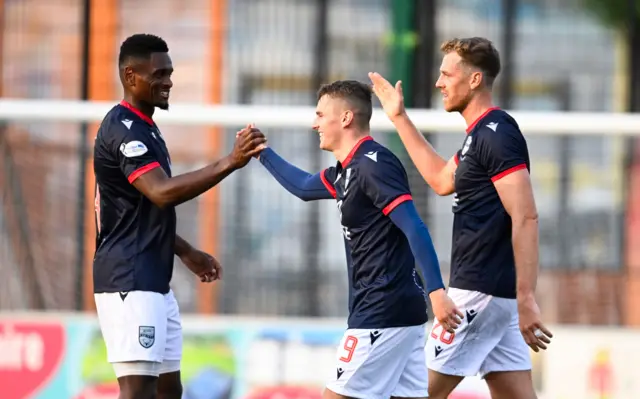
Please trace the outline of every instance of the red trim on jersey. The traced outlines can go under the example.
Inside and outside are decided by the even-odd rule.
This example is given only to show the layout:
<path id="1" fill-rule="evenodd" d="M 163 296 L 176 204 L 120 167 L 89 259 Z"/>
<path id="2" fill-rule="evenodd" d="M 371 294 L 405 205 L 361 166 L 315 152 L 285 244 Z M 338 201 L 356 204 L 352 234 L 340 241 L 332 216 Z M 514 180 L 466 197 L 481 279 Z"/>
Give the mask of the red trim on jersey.
<path id="1" fill-rule="evenodd" d="M 363 143 L 366 141 L 372 140 L 374 139 L 370 136 L 366 136 L 358 141 L 341 164 L 343 168 L 347 166 L 347 165 L 352 159 L 355 153 L 361 145 Z"/>
<path id="2" fill-rule="evenodd" d="M 390 214 L 397 206 L 404 202 L 412 200 L 412 196 L 409 194 L 403 194 L 405 195 L 401 195 L 394 200 L 385 207 L 382 212 L 386 216 Z"/>
<path id="3" fill-rule="evenodd" d="M 322 182 L 331 195 L 335 198 L 337 197 L 337 194 L 335 189 L 331 183 L 327 180 L 325 175 L 326 169 L 320 173 L 320 177 Z"/>
<path id="4" fill-rule="evenodd" d="M 154 124 L 153 120 L 146 115 L 142 113 L 143 112 L 136 108 L 131 104 L 124 100 L 120 101 L 120 105 L 125 107 L 132 111 L 133 112 L 144 121 L 148 124 L 152 126 L 154 125 Z"/>
<path id="5" fill-rule="evenodd" d="M 131 184 L 132 183 L 139 177 L 145 173 L 156 168 L 162 166 L 157 162 L 153 162 L 151 163 L 146 165 L 139 168 L 133 172 L 128 176 L 128 180 Z"/>
<path id="6" fill-rule="evenodd" d="M 459 160 L 457 152 L 455 155 L 454 153 L 454 161 L 456 165 L 459 165 Z"/>
<path id="7" fill-rule="evenodd" d="M 491 178 L 492 182 L 495 182 L 506 176 L 519 170 L 526 169 L 526 163 L 525 165 L 524 163 L 508 169 L 496 175 Z"/>
<path id="8" fill-rule="evenodd" d="M 469 134 L 480 120 L 486 116 L 486 115 L 492 111 L 501 109 L 498 107 L 493 107 L 489 108 L 482 114 L 472 123 L 468 126 L 466 130 L 467 134 Z"/>

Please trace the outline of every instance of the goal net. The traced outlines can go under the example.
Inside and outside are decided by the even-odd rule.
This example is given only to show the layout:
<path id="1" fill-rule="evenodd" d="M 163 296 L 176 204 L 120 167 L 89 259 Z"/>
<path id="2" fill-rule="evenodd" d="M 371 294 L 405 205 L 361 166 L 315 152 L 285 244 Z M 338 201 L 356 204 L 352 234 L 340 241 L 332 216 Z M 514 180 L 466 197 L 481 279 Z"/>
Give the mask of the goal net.
<path id="1" fill-rule="evenodd" d="M 94 248 L 92 144 L 99 122 L 114 103 L 2 99 L 0 105 L 0 309 L 83 309 L 82 297 L 91 290 L 89 269 Z M 209 300 L 216 301 L 216 310 L 227 313 L 332 316 L 344 316 L 347 307 L 344 245 L 333 200 L 307 204 L 291 196 L 256 162 L 252 161 L 245 169 L 233 173 L 212 192 L 178 207 L 179 233 L 196 246 L 213 252 L 225 266 L 224 281 Z M 512 112 L 528 141 L 532 162 L 532 176 L 540 218 L 542 271 L 548 288 L 554 286 L 552 275 L 558 271 L 579 269 L 620 271 L 623 263 L 623 233 L 628 227 L 624 215 L 625 180 L 630 177 L 624 163 L 629 139 L 639 133 L 640 115 L 606 113 Z M 199 168 L 230 151 L 237 130 L 253 122 L 268 135 L 269 145 L 294 164 L 313 173 L 336 162 L 332 155 L 318 150 L 318 137 L 310 128 L 316 111 L 311 107 L 174 104 L 168 112 L 158 110 L 155 117 L 172 153 L 174 175 Z M 417 204 L 433 236 L 444 273 L 448 275 L 451 232 L 451 197 L 437 198 L 416 172 L 385 115 L 376 109 L 372 121 L 372 136 L 396 152 L 407 168 Z M 464 122 L 459 115 L 437 110 L 409 110 L 410 117 L 444 157 L 450 157 L 464 141 Z M 182 267 L 177 265 L 173 287 L 185 313 L 199 309 L 196 280 Z"/>

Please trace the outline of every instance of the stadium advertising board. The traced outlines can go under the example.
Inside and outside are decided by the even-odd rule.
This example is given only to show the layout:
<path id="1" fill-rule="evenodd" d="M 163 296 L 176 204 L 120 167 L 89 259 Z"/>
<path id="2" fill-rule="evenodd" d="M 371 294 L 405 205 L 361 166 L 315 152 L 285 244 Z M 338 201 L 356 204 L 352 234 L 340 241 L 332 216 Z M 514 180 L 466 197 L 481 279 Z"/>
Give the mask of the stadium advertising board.
<path id="1" fill-rule="evenodd" d="M 184 383 L 184 399 L 320 399 L 323 385 L 335 366 L 336 347 L 345 328 L 339 321 L 279 320 L 275 319 L 260 321 L 232 318 L 184 318 L 184 357 L 182 370 Z M 106 362 L 106 351 L 95 318 L 73 315 L 46 316 L 33 314 L 20 315 L 0 314 L 0 385 L 3 389 L 3 399 L 116 399 L 118 391 L 112 369 Z M 636 372 L 631 367 L 630 360 L 640 355 L 640 336 L 638 332 L 556 328 L 553 346 L 546 354 L 534 354 L 534 380 L 541 399 L 602 398 L 637 398 L 640 387 Z M 483 382 L 475 378 L 466 380 L 450 399 L 489 399 L 488 392 Z"/>

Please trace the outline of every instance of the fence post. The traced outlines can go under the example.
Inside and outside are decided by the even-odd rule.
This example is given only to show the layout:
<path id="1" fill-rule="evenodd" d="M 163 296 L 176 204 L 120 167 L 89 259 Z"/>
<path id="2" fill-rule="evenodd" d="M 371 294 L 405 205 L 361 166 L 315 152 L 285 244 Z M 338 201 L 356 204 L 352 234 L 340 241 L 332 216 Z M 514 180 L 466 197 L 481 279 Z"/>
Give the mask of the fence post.
<path id="1" fill-rule="evenodd" d="M 500 91 L 500 95 L 501 107 L 507 109 L 512 109 L 513 103 L 514 58 L 514 47 L 516 42 L 516 35 L 515 24 L 517 16 L 518 0 L 502 0 L 502 48 L 503 46 L 501 57 L 502 65 Z"/>
<path id="2" fill-rule="evenodd" d="M 320 316 L 320 295 L 321 275 L 319 263 L 321 232 L 320 205 L 319 201 L 312 201 L 308 206 L 307 226 L 304 244 L 306 254 L 305 258 L 306 265 L 304 283 L 306 287 L 305 293 L 306 297 L 305 301 L 307 305 L 306 316 Z M 316 0 L 316 15 L 314 53 L 314 58 L 312 74 L 312 101 L 315 105 L 316 99 L 315 92 L 321 84 L 325 83 L 328 76 L 329 41 L 328 34 L 328 22 L 329 0 Z M 317 149 L 318 143 L 317 135 L 310 134 L 310 170 L 314 172 L 322 169 L 322 152 Z"/>
<path id="3" fill-rule="evenodd" d="M 417 108 L 431 109 L 436 75 L 434 68 L 436 64 L 436 42 L 437 38 L 436 25 L 437 5 L 435 0 L 414 0 L 414 23 L 417 39 L 412 65 L 413 85 L 412 95 L 410 100 L 412 105 Z M 413 164 L 408 163 L 406 166 L 414 169 L 414 173 L 409 174 L 410 184 L 416 207 L 424 222 L 428 225 L 430 220 L 429 201 L 431 190 Z M 429 132 L 422 132 L 432 145 L 435 145 L 435 137 Z"/>
<path id="4" fill-rule="evenodd" d="M 87 181 L 87 168 L 85 167 L 88 161 L 87 145 L 88 141 L 88 123 L 83 122 L 80 128 L 77 154 L 78 152 L 78 168 L 79 172 L 78 181 L 78 204 L 76 214 L 76 243 L 77 247 L 76 260 L 76 310 L 83 310 L 85 299 L 84 283 L 85 279 L 84 274 L 85 251 L 87 251 L 85 238 L 86 220 L 85 216 L 86 202 L 86 198 L 85 193 Z M 91 8 L 92 0 L 83 0 L 82 25 L 81 78 L 81 99 L 85 101 L 89 99 L 89 84 L 90 64 L 89 60 L 91 28 L 90 30 Z"/>

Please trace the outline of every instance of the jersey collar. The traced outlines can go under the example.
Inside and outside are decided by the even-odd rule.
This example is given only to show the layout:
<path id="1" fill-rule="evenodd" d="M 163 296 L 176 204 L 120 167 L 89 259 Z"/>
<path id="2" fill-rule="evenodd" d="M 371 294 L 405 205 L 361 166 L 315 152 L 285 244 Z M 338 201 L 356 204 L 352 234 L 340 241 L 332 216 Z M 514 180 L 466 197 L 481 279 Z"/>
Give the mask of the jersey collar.
<path id="1" fill-rule="evenodd" d="M 493 107 L 489 108 L 482 114 L 472 123 L 468 126 L 466 130 L 467 134 L 471 133 L 472 131 L 480 120 L 481 120 L 491 112 L 495 110 L 499 110 L 501 108 L 497 107 Z"/>
<path id="2" fill-rule="evenodd" d="M 359 140 L 352 149 L 347 156 L 343 162 L 340 163 L 343 168 L 347 166 L 347 165 L 352 159 L 356 152 L 363 143 L 374 139 L 370 136 L 366 136 Z"/>
<path id="3" fill-rule="evenodd" d="M 153 120 L 144 114 L 138 109 L 128 102 L 124 100 L 120 101 L 120 105 L 128 109 L 134 113 L 144 121 L 151 126 L 155 126 Z"/>

